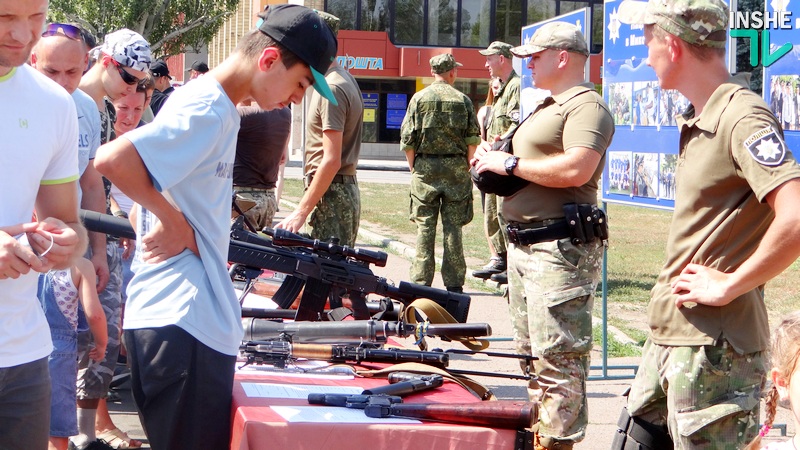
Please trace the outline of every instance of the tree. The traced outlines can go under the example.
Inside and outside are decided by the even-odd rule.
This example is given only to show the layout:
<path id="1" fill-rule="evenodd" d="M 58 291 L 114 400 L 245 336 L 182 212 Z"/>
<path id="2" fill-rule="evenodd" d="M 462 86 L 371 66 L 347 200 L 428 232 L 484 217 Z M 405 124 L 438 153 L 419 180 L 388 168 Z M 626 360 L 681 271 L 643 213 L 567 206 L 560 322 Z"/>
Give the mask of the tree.
<path id="1" fill-rule="evenodd" d="M 129 28 L 139 33 L 148 41 L 155 56 L 164 57 L 181 53 L 188 50 L 197 52 L 205 43 L 209 42 L 228 16 L 235 12 L 240 0 L 51 0 L 48 19 L 52 21 L 79 23 L 93 33 L 100 43 L 107 33 L 123 28 Z"/>

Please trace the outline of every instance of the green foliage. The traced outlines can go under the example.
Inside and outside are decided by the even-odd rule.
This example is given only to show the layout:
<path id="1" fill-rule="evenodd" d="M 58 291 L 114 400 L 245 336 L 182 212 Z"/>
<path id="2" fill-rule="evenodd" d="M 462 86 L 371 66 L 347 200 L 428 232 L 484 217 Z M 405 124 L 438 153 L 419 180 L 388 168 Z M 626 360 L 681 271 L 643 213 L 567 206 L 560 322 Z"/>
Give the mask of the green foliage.
<path id="1" fill-rule="evenodd" d="M 97 38 L 99 44 L 106 34 L 122 28 L 128 28 L 140 33 L 149 42 L 156 57 L 165 57 L 181 53 L 187 50 L 197 51 L 212 38 L 227 17 L 235 12 L 240 0 L 51 0 L 48 17 L 48 21 L 76 22 L 90 30 Z"/>

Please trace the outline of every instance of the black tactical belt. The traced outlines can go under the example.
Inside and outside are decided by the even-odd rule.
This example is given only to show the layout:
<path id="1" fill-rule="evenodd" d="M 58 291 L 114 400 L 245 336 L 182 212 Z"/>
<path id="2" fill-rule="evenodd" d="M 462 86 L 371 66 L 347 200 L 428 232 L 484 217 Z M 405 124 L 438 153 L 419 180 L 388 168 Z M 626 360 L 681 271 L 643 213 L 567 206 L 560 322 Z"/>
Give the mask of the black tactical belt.
<path id="1" fill-rule="evenodd" d="M 527 224 L 512 223 L 507 226 L 509 241 L 516 245 L 530 245 L 542 242 L 564 239 L 570 237 L 570 230 L 566 219 L 556 219 L 539 222 L 525 223 Z"/>
<path id="2" fill-rule="evenodd" d="M 415 157 L 435 158 L 459 157 L 465 157 L 466 155 L 462 153 L 452 154 L 428 154 L 418 153 Z"/>

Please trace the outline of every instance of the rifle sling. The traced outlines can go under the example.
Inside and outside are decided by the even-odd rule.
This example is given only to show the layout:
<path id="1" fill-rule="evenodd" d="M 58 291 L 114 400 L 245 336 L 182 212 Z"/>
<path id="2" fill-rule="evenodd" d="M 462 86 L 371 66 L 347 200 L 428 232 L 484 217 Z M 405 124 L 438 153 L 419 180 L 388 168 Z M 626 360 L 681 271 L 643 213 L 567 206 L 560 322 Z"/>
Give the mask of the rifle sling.
<path id="1" fill-rule="evenodd" d="M 404 308 L 403 315 L 403 320 L 407 323 L 414 324 L 418 323 L 417 316 L 417 311 L 425 315 L 428 322 L 433 323 L 455 324 L 459 323 L 447 310 L 434 301 L 425 298 L 416 300 Z M 490 346 L 488 340 L 475 339 L 464 337 L 452 338 L 471 350 L 476 351 L 484 350 Z M 427 345 L 422 335 L 415 344 L 422 350 L 427 350 Z"/>
<path id="2" fill-rule="evenodd" d="M 425 375 L 434 374 L 440 375 L 460 385 L 482 400 L 497 400 L 494 394 L 489 388 L 478 382 L 466 376 L 452 374 L 443 369 L 420 363 L 399 363 L 383 369 L 375 370 L 356 370 L 356 374 L 368 378 L 377 378 L 388 377 L 389 374 L 395 372 L 411 372 Z"/>

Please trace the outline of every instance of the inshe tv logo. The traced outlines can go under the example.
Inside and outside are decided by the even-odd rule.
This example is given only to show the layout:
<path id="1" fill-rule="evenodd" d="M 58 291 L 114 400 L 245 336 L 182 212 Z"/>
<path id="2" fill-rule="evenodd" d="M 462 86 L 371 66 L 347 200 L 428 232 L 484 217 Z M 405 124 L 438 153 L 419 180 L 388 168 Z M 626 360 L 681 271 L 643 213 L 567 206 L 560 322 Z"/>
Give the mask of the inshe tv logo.
<path id="1" fill-rule="evenodd" d="M 755 66 L 759 65 L 759 49 L 761 53 L 761 61 L 766 68 L 791 51 L 793 45 L 788 42 L 773 50 L 771 48 L 770 29 L 787 30 L 793 28 L 790 11 L 782 10 L 773 12 L 751 11 L 753 12 L 730 11 L 729 22 L 730 36 L 734 38 L 745 38 L 750 40 L 750 65 Z M 761 34 L 759 38 L 759 29 Z"/>

